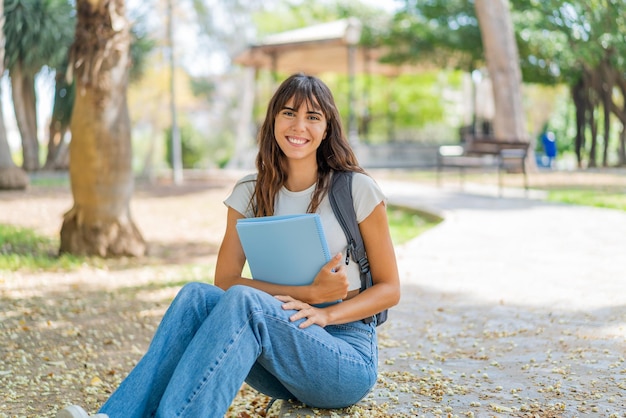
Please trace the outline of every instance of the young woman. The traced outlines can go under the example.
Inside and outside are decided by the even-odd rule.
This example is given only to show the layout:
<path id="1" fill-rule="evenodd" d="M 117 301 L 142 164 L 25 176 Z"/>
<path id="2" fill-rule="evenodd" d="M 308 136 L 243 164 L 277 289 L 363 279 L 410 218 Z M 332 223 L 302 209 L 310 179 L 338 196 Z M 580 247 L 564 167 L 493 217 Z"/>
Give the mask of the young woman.
<path id="1" fill-rule="evenodd" d="M 226 231 L 219 251 L 214 284 L 190 283 L 183 287 L 166 313 L 146 354 L 98 412 L 111 418 L 155 417 L 223 417 L 244 381 L 271 398 L 298 400 L 313 407 L 334 408 L 349 406 L 361 400 L 377 382 L 377 353 L 376 322 L 367 323 L 362 320 L 396 304 L 400 298 L 398 271 L 387 222 L 384 195 L 376 184 L 360 167 L 346 140 L 332 93 L 323 82 L 312 76 L 296 73 L 282 83 L 270 101 L 264 123 L 259 134 L 259 151 L 256 162 L 258 172 L 239 181 L 225 202 L 228 208 Z M 331 252 L 336 255 L 319 272 L 310 286 L 285 286 L 241 277 L 246 259 L 235 226 L 238 218 L 307 212 L 320 214 Z M 361 293 L 359 270 L 356 262 L 346 264 L 344 258 L 347 241 L 329 203 L 330 180 L 334 171 L 353 171 L 353 202 L 371 268 L 374 285 Z M 58 413 L 59 418 L 88 416 L 80 407 L 72 406 Z M 344 301 L 321 308 L 314 305 L 339 299 Z"/>

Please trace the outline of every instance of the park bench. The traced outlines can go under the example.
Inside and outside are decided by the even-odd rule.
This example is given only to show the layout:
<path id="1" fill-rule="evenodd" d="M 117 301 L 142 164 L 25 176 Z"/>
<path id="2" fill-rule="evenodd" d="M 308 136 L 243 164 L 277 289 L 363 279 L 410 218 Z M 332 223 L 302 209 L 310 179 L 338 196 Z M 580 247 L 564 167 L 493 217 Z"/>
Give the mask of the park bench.
<path id="1" fill-rule="evenodd" d="M 498 174 L 498 190 L 500 197 L 502 194 L 504 173 L 519 173 L 523 174 L 524 189 L 528 191 L 528 181 L 525 161 L 529 151 L 530 143 L 525 141 L 507 140 L 502 140 L 491 137 L 469 137 L 460 145 L 443 145 L 438 148 L 437 159 L 437 184 L 441 186 L 442 171 L 447 168 L 459 169 L 462 184 L 466 170 L 473 169 L 496 169 Z"/>

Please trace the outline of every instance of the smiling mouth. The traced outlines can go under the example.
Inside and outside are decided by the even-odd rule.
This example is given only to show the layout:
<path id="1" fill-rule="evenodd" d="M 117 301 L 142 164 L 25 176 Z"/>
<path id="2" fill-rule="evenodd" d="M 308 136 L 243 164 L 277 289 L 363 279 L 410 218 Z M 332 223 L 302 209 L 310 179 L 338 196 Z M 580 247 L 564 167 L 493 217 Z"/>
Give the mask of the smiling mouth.
<path id="1" fill-rule="evenodd" d="M 287 136 L 288 137 L 286 137 L 289 143 L 296 145 L 302 145 L 308 142 L 308 140 L 303 138 Z"/>

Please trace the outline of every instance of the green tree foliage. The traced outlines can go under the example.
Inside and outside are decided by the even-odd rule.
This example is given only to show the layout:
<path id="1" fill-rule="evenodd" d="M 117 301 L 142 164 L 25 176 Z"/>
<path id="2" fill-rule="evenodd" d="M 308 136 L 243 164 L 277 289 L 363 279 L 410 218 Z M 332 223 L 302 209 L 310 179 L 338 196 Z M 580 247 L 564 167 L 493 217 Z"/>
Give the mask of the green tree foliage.
<path id="1" fill-rule="evenodd" d="M 206 150 L 204 150 L 202 146 L 203 141 L 199 132 L 195 130 L 191 124 L 187 123 L 183 123 L 179 128 L 181 141 L 182 161 L 183 168 L 187 169 L 198 168 L 199 164 L 206 158 Z M 171 169 L 172 163 L 172 129 L 167 127 L 165 136 L 166 142 L 166 159 Z"/>
<path id="2" fill-rule="evenodd" d="M 72 4 L 67 0 L 4 0 L 5 25 L 4 30 L 6 41 L 5 67 L 9 70 L 12 87 L 13 102 L 17 123 L 22 139 L 23 165 L 26 170 L 39 170 L 39 144 L 37 136 L 36 97 L 34 82 L 35 75 L 45 66 L 56 70 L 63 66 L 69 46 L 73 38 L 75 23 L 75 15 Z"/>
<path id="3" fill-rule="evenodd" d="M 626 99 L 626 0 L 509 0 L 519 49 L 523 79 L 525 83 L 565 84 L 570 87 L 575 108 L 576 138 L 572 138 L 580 166 L 596 166 L 596 158 L 601 158 L 601 164 L 608 165 L 611 139 L 615 137 L 610 131 L 616 120 L 621 127 L 619 143 L 611 148 L 618 154 L 618 164 L 626 164 L 626 104 Z M 392 49 L 387 59 L 393 62 L 427 62 L 442 66 L 471 70 L 483 64 L 482 45 L 472 0 L 405 0 L 404 6 L 394 18 L 391 29 L 385 39 Z M 564 131 L 559 140 L 570 140 Z"/>
<path id="4" fill-rule="evenodd" d="M 5 22 L 4 28 L 6 39 L 5 65 L 9 70 L 18 64 L 34 75 L 44 66 L 55 68 L 62 66 L 66 59 L 67 51 L 74 35 L 75 15 L 72 4 L 67 0 L 4 0 Z"/>
<path id="5" fill-rule="evenodd" d="M 516 9 L 526 11 L 519 20 L 520 36 L 526 43 L 525 66 L 536 70 L 533 74 L 539 74 L 543 71 L 547 76 L 539 77 L 539 81 L 552 80 L 570 85 L 575 111 L 576 124 L 575 149 L 579 166 L 587 165 L 591 167 L 598 165 L 608 166 L 611 151 L 612 127 L 615 123 L 614 117 L 621 128 L 618 146 L 612 147 L 618 154 L 617 164 L 626 165 L 626 107 L 624 103 L 626 95 L 626 18 L 624 11 L 626 4 L 625 0 L 577 0 L 573 1 L 555 0 L 538 1 L 534 0 L 511 0 Z"/>
<path id="6" fill-rule="evenodd" d="M 190 82 L 190 87 L 192 92 L 194 96 L 199 97 L 203 97 L 209 100 L 211 99 L 216 90 L 216 86 L 214 82 L 204 77 L 191 77 Z"/>
<path id="7" fill-rule="evenodd" d="M 360 140 L 366 143 L 401 142 L 412 141 L 426 143 L 449 142 L 458 136 L 457 129 L 461 122 L 461 115 L 451 111 L 446 98 L 450 96 L 448 92 L 461 92 L 461 73 L 457 71 L 434 70 L 426 71 L 415 74 L 408 74 L 392 77 L 381 75 L 357 75 L 356 88 L 358 92 L 368 91 L 368 95 L 357 95 L 357 113 L 359 117 L 359 132 Z M 343 119 L 348 120 L 348 83 L 346 75 L 332 77 L 326 74 L 325 79 L 332 89 Z"/>
<path id="8" fill-rule="evenodd" d="M 441 67 L 452 67 L 470 72 L 484 62 L 481 36 L 472 0 L 436 0 L 425 2 L 417 0 L 406 0 L 404 6 L 394 17 L 391 28 L 385 38 L 385 43 L 393 49 L 386 59 L 390 62 L 402 63 L 407 62 L 428 62 Z"/>
<path id="9" fill-rule="evenodd" d="M 367 143 L 377 143 L 389 141 L 414 141 L 427 142 L 448 141 L 457 136 L 456 130 L 459 123 L 458 118 L 451 121 L 450 114 L 445 113 L 446 103 L 444 86 L 448 81 L 447 87 L 453 89 L 461 89 L 459 73 L 440 71 L 425 71 L 393 77 L 376 74 L 356 74 L 356 109 L 360 140 Z M 379 8 L 356 1 L 320 2 L 314 3 L 297 0 L 282 1 L 255 16 L 260 39 L 269 34 L 290 30 L 349 17 L 357 17 L 363 25 L 360 46 L 380 46 L 393 18 L 393 14 L 385 12 Z M 346 75 L 323 74 L 324 79 L 331 87 L 343 118 L 347 125 L 349 105 L 348 101 L 349 81 Z M 266 98 L 257 99 L 256 119 L 260 120 L 264 114 Z M 281 79 L 288 74 L 278 74 L 276 78 Z M 399 57 L 388 61 L 402 61 Z M 477 37 L 481 36 L 475 26 Z"/>
<path id="10" fill-rule="evenodd" d="M 156 46 L 156 41 L 150 36 L 149 31 L 146 25 L 147 17 L 144 15 L 140 15 L 135 17 L 131 26 L 131 45 L 130 50 L 132 66 L 131 66 L 129 75 L 131 83 L 140 79 L 144 74 L 149 54 L 153 51 Z"/>

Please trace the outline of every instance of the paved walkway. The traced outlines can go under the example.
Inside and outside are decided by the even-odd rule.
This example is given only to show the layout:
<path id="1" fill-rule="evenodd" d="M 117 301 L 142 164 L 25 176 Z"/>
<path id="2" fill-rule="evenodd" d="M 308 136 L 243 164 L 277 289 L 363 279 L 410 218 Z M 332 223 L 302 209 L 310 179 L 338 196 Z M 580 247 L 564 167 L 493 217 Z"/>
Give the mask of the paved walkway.
<path id="1" fill-rule="evenodd" d="M 500 417 L 521 416 L 554 417 L 626 417 L 626 212 L 545 203 L 538 194 L 526 197 L 518 190 L 504 190 L 504 198 L 498 198 L 495 190 L 483 190 L 467 185 L 463 191 L 451 185 L 440 189 L 392 181 L 379 181 L 391 202 L 440 214 L 446 219 L 440 225 L 397 249 L 403 292 L 401 303 L 391 311 L 388 323 L 380 327 L 380 379 L 374 391 L 355 408 L 346 412 L 314 411 L 283 405 L 281 416 L 451 416 Z"/>

